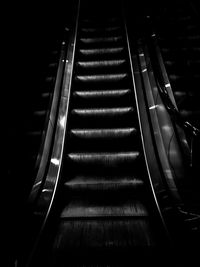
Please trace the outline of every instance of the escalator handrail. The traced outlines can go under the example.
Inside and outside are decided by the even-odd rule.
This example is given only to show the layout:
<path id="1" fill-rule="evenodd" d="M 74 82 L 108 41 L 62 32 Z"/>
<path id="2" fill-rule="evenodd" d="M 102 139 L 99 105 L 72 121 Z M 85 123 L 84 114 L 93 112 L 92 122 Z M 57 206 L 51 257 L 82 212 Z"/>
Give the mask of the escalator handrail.
<path id="1" fill-rule="evenodd" d="M 157 80 L 159 86 L 158 87 L 167 109 L 175 122 L 194 137 L 200 138 L 200 129 L 195 126 L 190 122 L 182 117 L 176 105 L 173 95 L 169 93 L 169 89 L 168 91 L 166 87 L 171 88 L 171 86 L 165 70 L 163 70 L 161 54 L 160 52 L 159 54 L 159 48 L 157 38 L 157 36 L 154 30 L 151 30 L 150 37 L 150 39 L 149 37 L 151 47 L 154 49 L 154 62 L 156 59 L 156 63 L 159 67 L 157 68 L 161 70 L 161 71 L 156 70 L 156 74 Z M 148 15 L 147 19 L 149 20 L 150 18 Z M 150 21 L 150 25 L 152 24 Z"/>
<path id="2" fill-rule="evenodd" d="M 162 190 L 162 194 L 165 190 L 160 177 L 161 176 L 157 163 L 156 165 L 154 161 L 154 167 L 151 161 L 149 159 L 149 151 L 151 154 L 151 159 L 156 159 L 155 153 L 151 139 L 151 135 L 149 134 L 150 130 L 147 114 L 145 111 L 146 109 L 141 100 L 141 98 L 144 99 L 144 97 L 141 88 L 141 81 L 138 76 L 139 72 L 139 63 L 135 53 L 131 51 L 131 44 L 129 38 L 127 23 L 125 13 L 123 13 L 126 35 L 128 52 L 129 56 L 132 79 L 137 110 L 141 138 L 145 161 L 146 166 L 151 190 L 159 217 L 166 235 L 167 240 L 171 243 L 172 241 L 171 236 L 169 232 L 164 218 L 161 210 L 160 199 L 160 193 Z M 148 135 L 148 143 L 149 147 L 147 147 L 146 140 L 146 135 Z M 152 176 L 156 176 L 156 181 L 155 184 Z M 145 131 L 144 128 L 144 123 L 145 125 Z"/>
<path id="3" fill-rule="evenodd" d="M 68 118 L 69 104 L 71 92 L 72 78 L 76 45 L 78 26 L 80 6 L 80 0 L 79 0 L 77 7 L 77 13 L 75 17 L 73 17 L 73 24 L 70 29 L 69 41 L 67 44 L 66 52 L 66 56 L 64 62 L 64 70 L 59 102 L 58 113 L 55 123 L 55 134 L 53 140 L 53 145 L 48 168 L 43 186 L 41 191 L 38 197 L 34 207 L 34 215 L 38 217 L 39 226 L 38 227 L 38 232 L 29 256 L 27 262 L 26 266 L 31 266 L 31 263 L 34 257 L 37 253 L 38 246 L 42 238 L 43 233 L 48 220 L 54 205 L 55 201 L 56 194 L 59 187 L 63 159 L 63 155 L 65 142 L 66 133 L 68 124 Z"/>
<path id="4" fill-rule="evenodd" d="M 174 134 L 174 126 L 161 97 L 156 82 L 156 78 L 153 71 L 152 66 L 150 55 L 148 50 L 148 46 L 140 40 L 137 47 L 138 53 L 138 60 L 140 67 L 140 71 L 143 81 L 143 86 L 145 94 L 146 103 L 150 118 L 151 125 L 155 139 L 155 145 L 163 172 L 163 180 L 166 181 L 167 188 L 169 189 L 168 191 L 172 198 L 171 198 L 176 206 L 182 205 L 182 200 L 179 193 L 175 182 L 176 172 L 176 166 L 172 167 L 169 159 L 170 153 L 169 146 L 174 142 L 176 142 L 176 137 Z M 178 166 L 182 163 L 178 161 L 180 152 L 172 151 L 172 157 L 175 157 L 172 163 Z M 168 130 L 166 135 L 165 128 Z M 167 124 L 167 128 L 165 127 Z"/>
<path id="5" fill-rule="evenodd" d="M 46 123 L 46 129 L 44 129 L 42 139 L 41 145 L 38 156 L 37 157 L 36 164 L 37 172 L 36 177 L 29 196 L 29 204 L 34 204 L 39 194 L 40 193 L 45 180 L 45 175 L 48 167 L 49 159 L 52 147 L 52 142 L 55 131 L 55 129 L 57 114 L 58 110 L 61 87 L 65 62 L 66 52 L 66 42 L 67 36 L 65 36 L 65 40 L 61 44 L 61 50 L 58 65 L 55 82 L 52 99 L 50 103 L 50 109 L 48 113 L 47 112 Z"/>

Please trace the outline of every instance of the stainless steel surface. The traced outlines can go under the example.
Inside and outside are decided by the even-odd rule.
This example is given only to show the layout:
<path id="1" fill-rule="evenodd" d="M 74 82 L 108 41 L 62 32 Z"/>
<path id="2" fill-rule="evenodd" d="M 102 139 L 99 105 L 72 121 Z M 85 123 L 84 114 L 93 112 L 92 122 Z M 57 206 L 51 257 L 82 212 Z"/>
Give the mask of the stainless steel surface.
<path id="1" fill-rule="evenodd" d="M 177 175 L 182 177 L 184 175 L 183 170 L 183 166 L 182 155 L 179 148 L 174 131 L 174 127 L 172 123 L 171 119 L 159 94 L 159 91 L 156 85 L 154 74 L 151 65 L 151 60 L 149 56 L 147 47 L 140 45 L 138 51 L 139 55 L 139 59 L 141 67 L 142 76 L 143 76 L 145 92 L 147 96 L 147 101 L 153 129 L 158 152 L 160 157 L 162 166 L 166 181 L 175 202 L 179 207 L 182 203 L 176 184 Z M 171 167 L 173 163 L 173 168 Z"/>

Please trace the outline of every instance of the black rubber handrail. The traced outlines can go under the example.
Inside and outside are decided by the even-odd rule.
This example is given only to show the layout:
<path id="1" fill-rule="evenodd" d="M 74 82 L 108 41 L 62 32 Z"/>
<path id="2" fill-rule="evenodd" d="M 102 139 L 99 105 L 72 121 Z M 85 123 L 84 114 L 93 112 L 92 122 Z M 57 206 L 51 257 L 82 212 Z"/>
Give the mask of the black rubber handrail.
<path id="1" fill-rule="evenodd" d="M 68 34 L 68 30 L 65 28 L 64 39 L 61 44 L 60 56 L 59 59 L 54 88 L 52 98 L 49 104 L 49 111 L 47 112 L 45 126 L 43 133 L 40 149 L 38 154 L 35 168 L 37 172 L 33 186 L 29 196 L 29 204 L 34 204 L 43 186 L 45 180 L 46 172 L 48 168 L 49 158 L 51 153 L 53 136 L 54 136 L 58 110 L 62 82 L 63 78 L 65 62 L 66 54 L 66 49 Z"/>
<path id="2" fill-rule="evenodd" d="M 154 63 L 156 60 L 156 64 L 159 68 L 155 68 L 155 70 L 158 86 L 159 89 L 162 97 L 167 109 L 172 117 L 173 120 L 188 133 L 192 135 L 193 137 L 197 137 L 200 138 L 200 129 L 195 126 L 189 121 L 184 119 L 175 105 L 174 101 L 172 101 L 172 97 L 170 96 L 168 91 L 166 90 L 165 83 L 162 72 L 162 67 L 160 63 L 159 57 L 161 57 L 161 54 L 157 52 L 159 49 L 157 38 L 157 36 L 153 28 L 150 16 L 147 16 L 147 24 L 149 28 L 149 33 L 148 37 L 149 43 L 152 49 L 154 54 L 153 57 Z M 171 88 L 171 86 L 169 81 L 167 81 L 167 84 L 169 84 Z"/>
<path id="3" fill-rule="evenodd" d="M 168 92 L 165 87 L 163 79 L 160 74 L 158 70 L 156 70 L 156 75 L 159 88 L 161 95 L 162 96 L 167 109 L 172 116 L 172 117 L 178 125 L 179 125 L 194 136 L 196 137 L 200 137 L 200 129 L 196 127 L 190 122 L 189 121 L 184 119 L 172 101 L 171 97 L 170 97 Z M 155 33 L 152 33 L 151 36 L 151 44 L 153 48 L 154 46 L 154 61 L 156 58 L 157 64 L 159 64 L 158 55 L 155 50 L 158 46 L 156 37 L 157 38 Z"/>
<path id="4" fill-rule="evenodd" d="M 55 118 L 55 131 L 52 142 L 52 150 L 49 156 L 49 160 L 48 169 L 44 180 L 40 189 L 36 200 L 34 204 L 33 215 L 38 224 L 37 227 L 37 233 L 33 242 L 32 247 L 29 254 L 27 258 L 26 266 L 33 266 L 34 262 L 34 257 L 38 251 L 40 242 L 41 242 L 46 225 L 54 206 L 56 196 L 59 186 L 61 180 L 60 175 L 62 166 L 65 137 L 67 129 L 68 121 L 69 99 L 70 99 L 72 78 L 74 62 L 74 58 L 76 46 L 77 32 L 79 17 L 80 4 L 80 0 L 79 0 L 77 6 L 76 15 L 73 19 L 73 22 L 69 30 L 69 35 L 68 42 L 64 44 L 65 48 L 65 57 L 60 61 L 63 63 L 62 72 L 62 77 L 60 85 L 60 89 L 59 98 L 57 109 L 57 114 Z"/>
<path id="5" fill-rule="evenodd" d="M 138 58 L 143 58 L 148 59 L 145 64 L 141 63 L 142 69 L 141 67 L 141 71 L 144 75 L 151 67 L 155 81 L 155 84 L 158 91 L 159 96 L 168 114 L 171 119 L 172 124 L 175 131 L 176 132 L 176 126 L 180 125 L 183 130 L 184 134 L 186 129 L 191 134 L 192 138 L 190 151 L 191 157 L 190 167 L 192 167 L 193 159 L 194 138 L 197 138 L 199 141 L 200 134 L 200 130 L 191 124 L 187 121 L 183 119 L 176 106 L 176 104 L 167 75 L 164 65 L 161 58 L 158 57 L 162 55 L 158 53 L 159 49 L 157 42 L 155 33 L 153 31 L 149 39 L 149 33 L 146 40 L 146 53 L 143 47 L 143 39 L 140 39 L 138 43 L 138 47 L 142 47 L 141 53 L 138 49 Z M 184 225 L 183 228 L 189 230 L 189 232 L 195 229 L 199 229 L 199 225 L 200 215 L 190 211 L 185 205 L 181 196 L 178 189 L 174 195 L 173 184 L 170 189 L 171 176 L 168 180 L 169 193 L 170 199 L 172 195 L 173 203 L 173 207 L 175 212 L 173 215 L 177 216 L 178 227 L 179 229 L 179 224 Z M 179 132 L 177 137 L 176 133 L 177 142 L 180 137 L 185 141 L 181 133 L 179 137 Z M 149 53 L 153 46 L 154 52 Z M 147 87 L 147 92 L 151 91 Z M 151 107 L 155 107 L 157 105 L 151 105 Z M 175 171 L 174 167 L 170 170 Z M 164 66 L 164 72 L 162 71 Z M 153 77 L 150 74 L 149 77 Z M 157 136 L 157 129 L 156 134 Z M 160 144 L 159 147 L 160 150 Z"/>
<path id="6" fill-rule="evenodd" d="M 157 167 L 157 164 L 152 164 L 152 159 L 156 158 L 154 154 L 155 152 L 153 148 L 153 144 L 151 147 L 151 139 L 148 135 L 148 142 L 149 148 L 147 148 L 147 144 L 145 144 L 145 136 L 150 129 L 149 127 L 149 122 L 147 122 L 147 116 L 146 112 L 141 109 L 146 109 L 142 103 L 140 99 L 144 97 L 141 88 L 141 80 L 140 74 L 138 78 L 139 68 L 139 63 L 137 59 L 136 53 L 132 53 L 131 49 L 131 45 L 129 37 L 127 23 L 125 13 L 123 13 L 126 34 L 128 53 L 129 57 L 132 76 L 132 79 L 137 110 L 141 137 L 145 161 L 148 172 L 148 175 L 151 191 L 152 192 L 159 216 L 168 241 L 172 245 L 172 238 L 169 232 L 166 224 L 165 219 L 162 213 L 160 203 L 160 189 L 154 184 L 156 184 L 162 187 L 161 184 L 160 172 Z M 156 177 L 156 182 L 152 177 L 154 172 L 154 174 Z M 148 154 L 151 153 L 151 160 Z M 144 128 L 144 123 L 145 125 L 145 131 Z M 124 8 L 122 5 L 122 9 Z M 165 190 L 161 191 L 164 192 Z"/>
<path id="7" fill-rule="evenodd" d="M 180 113 L 174 105 L 164 85 L 161 84 L 159 80 L 157 80 L 158 87 L 166 107 L 173 119 L 176 123 L 194 136 L 200 138 L 200 130 L 191 123 L 183 118 Z"/>
<path id="8" fill-rule="evenodd" d="M 162 57 L 158 43 L 158 41 L 155 29 L 154 29 L 152 20 L 150 16 L 146 16 L 147 26 L 148 31 L 147 38 L 152 54 L 152 59 L 154 63 L 154 72 L 156 76 L 156 82 L 165 106 L 169 113 L 172 119 L 183 131 L 183 135 L 188 136 L 185 138 L 180 137 L 180 139 L 186 139 L 188 145 L 190 157 L 189 164 L 190 167 L 193 167 L 195 160 L 196 156 L 194 154 L 194 149 L 196 142 L 200 142 L 200 129 L 192 124 L 191 122 L 183 118 L 178 109 L 175 101 L 170 82 L 168 78 L 167 72 L 166 72 Z"/>

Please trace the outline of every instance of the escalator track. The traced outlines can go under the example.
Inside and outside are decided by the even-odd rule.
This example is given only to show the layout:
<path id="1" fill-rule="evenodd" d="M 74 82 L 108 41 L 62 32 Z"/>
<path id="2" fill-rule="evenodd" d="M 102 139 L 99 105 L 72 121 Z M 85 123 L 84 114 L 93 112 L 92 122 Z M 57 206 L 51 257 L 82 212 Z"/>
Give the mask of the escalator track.
<path id="1" fill-rule="evenodd" d="M 152 264 L 160 263 L 156 255 L 166 254 L 164 248 L 169 248 L 169 243 L 150 180 L 144 154 L 141 132 L 140 117 L 137 107 L 137 101 L 134 90 L 134 86 L 126 27 L 121 8 L 117 5 L 104 9 L 105 3 L 90 3 L 90 9 L 85 5 L 80 6 L 75 47 L 72 81 L 70 90 L 65 141 L 59 185 L 56 192 L 53 210 L 42 234 L 41 240 L 28 266 L 129 266 L 134 263 L 141 264 L 146 263 L 147 258 Z"/>

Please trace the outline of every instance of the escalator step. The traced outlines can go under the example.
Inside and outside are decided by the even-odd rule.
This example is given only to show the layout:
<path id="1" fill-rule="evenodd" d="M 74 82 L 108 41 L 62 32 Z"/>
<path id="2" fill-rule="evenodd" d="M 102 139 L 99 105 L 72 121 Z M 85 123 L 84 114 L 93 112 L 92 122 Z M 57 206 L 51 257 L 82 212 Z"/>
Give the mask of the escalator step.
<path id="1" fill-rule="evenodd" d="M 118 194 L 123 192 L 124 191 L 126 192 L 137 193 L 137 195 L 141 194 L 144 185 L 144 181 L 139 178 L 138 178 L 131 176 L 108 176 L 97 176 L 99 175 L 93 176 L 85 176 L 81 175 L 83 176 L 76 176 L 71 179 L 65 183 L 65 187 L 69 190 L 70 190 L 74 192 L 86 192 L 88 195 L 88 192 L 96 192 L 94 193 L 101 191 L 101 195 L 103 191 L 104 193 L 108 191 L 117 192 Z"/>
<path id="2" fill-rule="evenodd" d="M 148 216 L 148 213 L 145 207 L 141 202 L 137 200 L 131 201 L 126 199 L 114 200 L 113 201 L 105 199 L 103 202 L 103 200 L 97 201 L 95 199 L 90 201 L 89 200 L 79 199 L 75 199 L 70 202 L 63 210 L 61 216 L 61 218 L 79 218 L 84 217 L 88 218 L 93 217 L 97 218 L 100 217 L 122 217 L 120 216 L 127 217 L 131 216 L 134 217 L 143 217 Z"/>
<path id="3" fill-rule="evenodd" d="M 77 31 L 77 36 L 70 92 L 67 124 L 59 191 L 61 195 L 57 198 L 58 216 L 55 220 L 57 225 L 52 225 L 53 233 L 49 240 L 53 240 L 53 244 L 49 245 L 52 253 L 53 263 L 50 262 L 49 266 L 71 266 L 69 259 L 73 262 L 72 266 L 100 266 L 99 262 L 93 265 L 84 264 L 95 255 L 99 254 L 106 266 L 118 266 L 117 264 L 110 265 L 106 258 L 106 255 L 112 262 L 116 255 L 125 252 L 134 259 L 137 255 L 137 251 L 143 252 L 143 247 L 150 251 L 157 243 L 153 222 L 156 222 L 155 228 L 161 225 L 154 219 L 158 215 L 153 212 L 157 209 L 152 205 L 153 195 L 148 190 L 149 181 L 144 158 L 137 109 L 135 100 L 132 76 L 128 50 L 124 20 L 119 6 L 112 5 L 108 11 L 107 4 L 102 6 L 102 1 L 91 1 L 84 5 L 80 6 L 80 12 Z M 99 9 L 104 12 L 99 15 Z M 50 78 L 47 83 L 53 82 Z M 47 254 L 49 251 L 47 242 L 47 250 Z M 173 62 L 169 62 L 170 67 Z"/>
<path id="4" fill-rule="evenodd" d="M 34 111 L 33 114 L 35 116 L 36 116 L 40 117 L 45 116 L 45 115 L 47 111 L 45 110 L 36 110 L 38 111 Z"/>
<path id="5" fill-rule="evenodd" d="M 117 26 L 109 26 L 105 27 L 97 27 L 99 28 L 93 27 L 84 27 L 80 29 L 81 33 L 82 34 L 89 35 L 93 36 L 91 35 L 101 34 L 116 33 L 116 32 L 118 33 L 121 29 L 121 27 Z"/>
<path id="6" fill-rule="evenodd" d="M 186 109 L 188 110 L 183 109 L 181 110 L 180 111 L 181 114 L 184 118 L 189 119 L 195 117 L 193 118 L 197 117 L 200 117 L 200 110 L 190 110 Z"/>
<path id="7" fill-rule="evenodd" d="M 122 46 L 120 47 L 112 47 L 106 48 L 108 47 L 102 48 L 101 48 L 81 49 L 79 51 L 80 54 L 88 57 L 89 56 L 98 56 L 107 55 L 105 56 L 114 55 L 116 57 L 117 55 L 122 53 L 124 51 L 124 47 Z"/>
<path id="8" fill-rule="evenodd" d="M 73 92 L 73 96 L 76 97 L 84 99 L 90 99 L 94 100 L 96 98 L 105 98 L 103 99 L 110 98 L 120 98 L 127 95 L 130 95 L 131 91 L 130 89 L 123 89 L 113 90 L 115 89 L 109 90 L 111 89 L 103 90 L 99 89 L 99 90 L 82 91 L 78 91 L 78 90 Z"/>
<path id="9" fill-rule="evenodd" d="M 91 32 L 92 33 L 98 31 L 98 28 L 94 27 L 85 27 L 80 29 L 82 30 L 80 31 L 87 32 Z M 107 31 L 111 32 L 109 31 L 114 31 L 120 28 L 121 27 L 115 26 L 109 26 L 111 27 L 107 26 L 109 27 L 104 27 L 101 29 L 100 30 Z"/>
<path id="10" fill-rule="evenodd" d="M 86 139 L 111 139 L 126 138 L 132 136 L 133 136 L 137 133 L 137 129 L 136 128 L 132 128 L 128 127 L 130 128 L 114 128 L 108 129 L 110 128 L 104 129 L 73 129 L 70 131 L 71 135 L 81 139 L 84 141 Z"/>
<path id="11" fill-rule="evenodd" d="M 115 35 L 117 36 L 104 37 L 88 38 L 80 38 L 80 41 L 81 43 L 89 45 L 90 44 L 108 43 L 113 43 L 117 42 L 122 41 L 122 36 L 120 35 Z"/>
<path id="12" fill-rule="evenodd" d="M 135 119 L 137 115 L 136 110 L 132 107 L 118 107 L 114 108 L 89 108 L 77 109 L 73 109 L 71 112 L 71 127 L 74 128 L 108 128 L 113 127 L 111 128 L 127 127 L 136 126 L 136 122 L 137 122 Z"/>
<path id="13" fill-rule="evenodd" d="M 108 90 L 102 89 L 98 89 L 100 90 L 77 90 L 73 92 L 73 96 L 75 105 L 81 108 L 90 106 L 91 108 L 95 108 L 102 107 L 100 108 L 108 107 L 112 106 L 113 108 L 115 107 L 119 107 L 119 106 L 123 107 L 127 106 L 127 104 L 131 105 L 135 97 L 131 95 L 131 90 L 129 89 L 106 89 Z"/>
<path id="14" fill-rule="evenodd" d="M 75 64 L 80 68 L 88 69 L 92 69 L 92 71 L 97 68 L 102 68 L 113 67 L 111 68 L 119 67 L 123 67 L 126 62 L 124 59 L 119 59 L 117 60 L 109 60 L 93 61 L 79 61 Z"/>
<path id="15" fill-rule="evenodd" d="M 75 164 L 78 164 L 78 166 L 86 167 L 87 169 L 87 166 L 91 166 L 91 168 L 95 168 L 95 166 L 99 168 L 103 167 L 104 168 L 115 168 L 119 169 L 126 166 L 130 165 L 134 169 L 140 168 L 139 167 L 138 161 L 140 157 L 140 152 L 136 151 L 132 151 L 134 152 L 114 152 L 116 153 L 108 152 L 98 152 L 100 153 L 92 152 L 89 153 L 85 152 L 69 153 L 68 156 L 68 160 L 69 160 Z"/>
<path id="16" fill-rule="evenodd" d="M 66 249 L 71 251 L 73 254 L 74 250 L 80 249 L 83 254 L 88 255 L 83 252 L 87 252 L 89 248 L 90 250 L 89 258 L 92 258 L 93 249 L 98 250 L 100 249 L 100 255 L 98 251 L 98 255 L 102 257 L 106 256 L 105 252 L 108 250 L 110 255 L 110 250 L 114 249 L 114 253 L 111 257 L 112 259 L 116 259 L 116 249 L 119 248 L 120 249 L 119 253 L 123 253 L 121 249 L 131 249 L 131 253 L 133 253 L 133 248 L 140 248 L 141 253 L 141 248 L 148 247 L 155 247 L 155 241 L 153 237 L 151 232 L 149 223 L 145 216 L 141 217 L 137 217 L 133 219 L 130 218 L 125 220 L 123 218 L 116 220 L 110 218 L 110 220 L 101 220 L 101 217 L 96 220 L 67 220 L 63 218 L 59 226 L 58 233 L 57 237 L 54 244 L 55 250 L 59 248 L 59 258 L 62 254 L 66 262 Z M 83 255 L 80 260 L 73 257 L 73 263 L 75 259 L 81 263 L 83 263 Z M 76 266 L 100 266 L 99 264 L 95 265 L 73 265 Z M 107 266 L 119 266 L 117 265 L 108 265 L 108 262 L 104 260 Z M 98 257 L 98 263 L 101 262 Z M 138 254 L 134 255 L 134 258 Z M 104 253 L 102 253 L 102 248 Z"/>
<path id="17" fill-rule="evenodd" d="M 127 73 L 119 73 L 117 74 L 107 74 L 89 75 L 76 75 L 75 78 L 76 81 L 84 83 L 101 83 L 110 82 L 115 83 L 121 81 L 123 81 L 127 79 L 128 75 Z"/>
<path id="18" fill-rule="evenodd" d="M 73 109 L 71 113 L 74 115 L 81 117 L 89 118 L 92 117 L 98 118 L 99 117 L 114 117 L 123 116 L 128 114 L 133 113 L 134 110 L 133 107 L 119 107 L 117 108 L 93 108 L 77 109 Z"/>
<path id="19" fill-rule="evenodd" d="M 109 150 L 110 152 L 117 151 L 130 151 L 130 149 L 139 149 L 140 145 L 140 137 L 136 128 L 130 127 L 128 128 L 99 128 L 71 129 L 70 132 L 70 140 L 69 149 L 75 152 L 78 151 L 88 151 L 93 152 L 97 151 L 101 152 Z"/>

